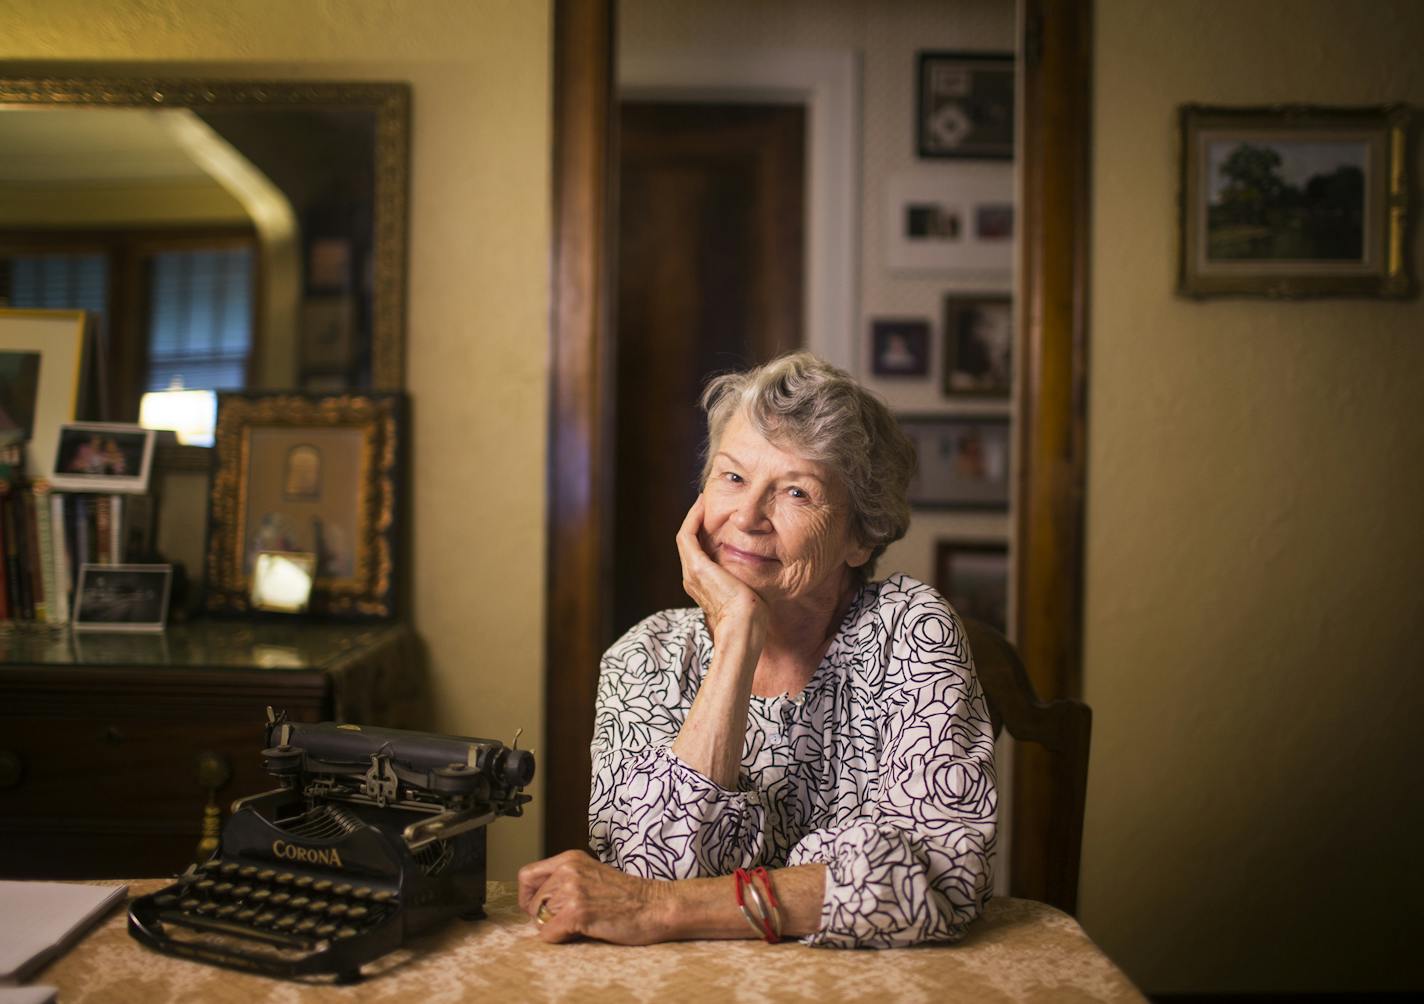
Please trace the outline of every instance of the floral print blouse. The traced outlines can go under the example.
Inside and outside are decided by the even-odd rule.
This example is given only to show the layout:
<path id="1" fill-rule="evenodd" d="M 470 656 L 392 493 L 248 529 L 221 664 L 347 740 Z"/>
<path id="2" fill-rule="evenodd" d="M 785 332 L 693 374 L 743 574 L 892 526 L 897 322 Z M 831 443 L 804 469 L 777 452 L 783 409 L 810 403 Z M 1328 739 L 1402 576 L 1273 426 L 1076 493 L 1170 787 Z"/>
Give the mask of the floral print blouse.
<path id="1" fill-rule="evenodd" d="M 997 831 L 993 734 L 960 620 L 935 590 L 903 574 L 861 587 L 820 665 L 801 695 L 751 698 L 738 789 L 726 790 L 683 763 L 670 751 L 711 661 L 713 645 L 700 608 L 656 613 L 630 630 L 602 659 L 595 726 L 590 817 L 591 850 L 604 862 L 644 878 L 673 879 L 725 875 L 740 867 L 825 864 L 826 880 L 819 928 L 805 943 L 849 947 L 889 947 L 960 938 L 991 895 L 990 861 Z"/>

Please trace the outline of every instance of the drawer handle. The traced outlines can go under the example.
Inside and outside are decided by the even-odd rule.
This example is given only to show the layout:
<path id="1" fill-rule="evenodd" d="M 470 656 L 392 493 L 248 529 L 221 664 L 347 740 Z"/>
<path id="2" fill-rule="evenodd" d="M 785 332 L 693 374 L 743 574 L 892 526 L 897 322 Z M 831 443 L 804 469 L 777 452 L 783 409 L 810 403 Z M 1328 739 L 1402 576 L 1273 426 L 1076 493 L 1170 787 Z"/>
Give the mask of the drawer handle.
<path id="1" fill-rule="evenodd" d="M 19 754 L 8 750 L 0 750 L 0 789 L 16 787 L 20 784 L 23 774 L 23 762 Z"/>

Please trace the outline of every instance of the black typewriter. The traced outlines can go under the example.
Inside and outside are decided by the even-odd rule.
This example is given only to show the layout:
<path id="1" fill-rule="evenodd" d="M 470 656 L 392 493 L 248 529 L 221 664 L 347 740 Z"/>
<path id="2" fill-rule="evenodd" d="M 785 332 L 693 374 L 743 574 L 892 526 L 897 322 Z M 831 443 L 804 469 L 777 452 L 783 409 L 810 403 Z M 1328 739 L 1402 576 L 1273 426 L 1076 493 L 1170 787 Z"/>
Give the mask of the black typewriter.
<path id="1" fill-rule="evenodd" d="M 215 855 L 161 890 L 132 901 L 128 921 L 131 936 L 159 951 L 205 962 L 287 978 L 332 975 L 343 981 L 360 977 L 360 967 L 400 947 L 407 938 L 453 917 L 482 918 L 486 883 L 486 825 L 501 815 L 520 816 L 535 769 L 532 753 L 492 740 L 331 723 L 296 724 L 269 710 L 263 764 L 280 781 L 280 788 L 236 801 Z"/>

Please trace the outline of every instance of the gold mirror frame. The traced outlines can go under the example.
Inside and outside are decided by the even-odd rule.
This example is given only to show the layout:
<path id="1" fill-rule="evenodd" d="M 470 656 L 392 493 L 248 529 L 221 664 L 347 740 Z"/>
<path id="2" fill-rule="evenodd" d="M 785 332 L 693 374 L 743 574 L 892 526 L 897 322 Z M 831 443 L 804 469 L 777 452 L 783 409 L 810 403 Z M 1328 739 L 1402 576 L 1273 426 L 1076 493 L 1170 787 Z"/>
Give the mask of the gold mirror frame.
<path id="1" fill-rule="evenodd" d="M 73 107 L 184 108 L 225 110 L 333 106 L 374 112 L 376 122 L 374 159 L 372 303 L 372 386 L 353 391 L 399 390 L 404 388 L 405 324 L 409 150 L 410 89 L 405 83 L 134 78 L 57 77 L 53 78 L 0 78 L 0 108 L 46 105 Z"/>

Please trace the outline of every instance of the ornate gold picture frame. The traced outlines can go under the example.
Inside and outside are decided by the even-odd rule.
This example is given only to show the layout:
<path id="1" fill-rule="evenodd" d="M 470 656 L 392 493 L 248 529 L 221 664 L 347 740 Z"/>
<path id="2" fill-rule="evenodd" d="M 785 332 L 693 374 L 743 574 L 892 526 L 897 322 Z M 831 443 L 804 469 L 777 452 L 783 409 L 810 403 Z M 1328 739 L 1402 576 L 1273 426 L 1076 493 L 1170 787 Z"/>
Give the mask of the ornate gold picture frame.
<path id="1" fill-rule="evenodd" d="M 1286 298 L 1332 296 L 1407 297 L 1416 291 L 1408 257 L 1407 230 L 1412 179 L 1409 158 L 1410 112 L 1404 105 L 1346 108 L 1298 105 L 1250 108 L 1185 106 L 1180 109 L 1181 177 L 1179 251 L 1179 293 L 1189 296 L 1249 295 Z"/>
<path id="2" fill-rule="evenodd" d="M 311 552 L 318 557 L 309 610 L 313 616 L 386 619 L 396 615 L 399 461 L 402 446 L 403 396 L 396 393 L 322 395 L 272 392 L 220 394 L 215 442 L 216 465 L 210 494 L 206 605 L 213 612 L 251 613 L 251 576 L 257 553 L 263 551 Z"/>

